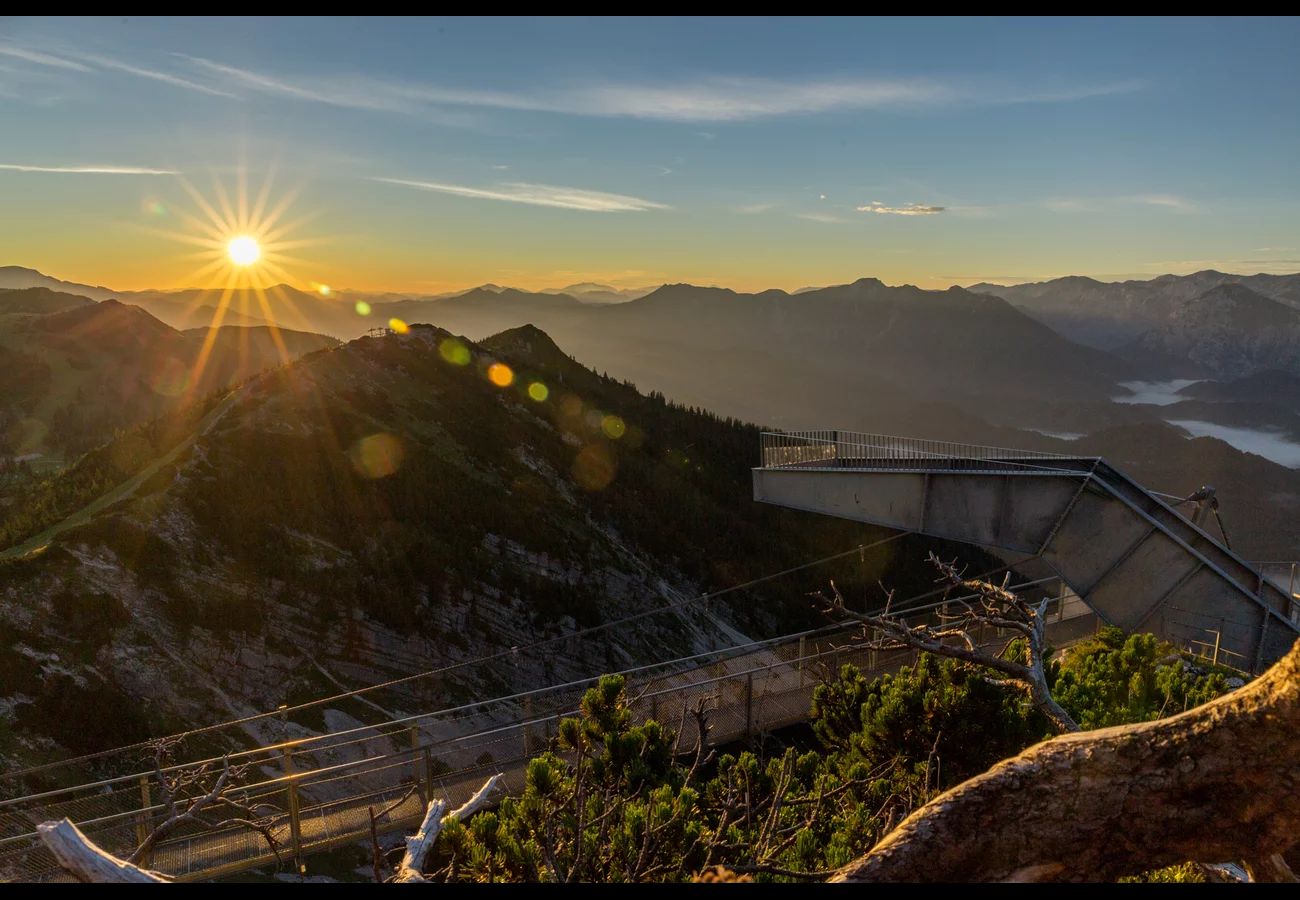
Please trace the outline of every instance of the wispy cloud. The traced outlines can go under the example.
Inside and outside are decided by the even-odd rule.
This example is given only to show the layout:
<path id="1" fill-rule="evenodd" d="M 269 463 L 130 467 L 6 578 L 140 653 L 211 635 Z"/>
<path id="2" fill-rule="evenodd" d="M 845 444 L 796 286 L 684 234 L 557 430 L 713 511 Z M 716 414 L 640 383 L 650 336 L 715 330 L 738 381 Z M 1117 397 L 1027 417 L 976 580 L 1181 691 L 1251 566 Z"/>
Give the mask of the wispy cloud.
<path id="1" fill-rule="evenodd" d="M 350 108 L 413 112 L 423 107 L 453 106 L 600 117 L 621 117 L 693 123 L 732 122 L 839 111 L 881 110 L 939 106 L 962 102 L 993 104 L 1066 102 L 1139 90 L 1140 82 L 1090 85 L 1032 94 L 990 86 L 974 87 L 921 78 L 823 79 L 788 81 L 742 76 L 714 76 L 689 81 L 656 84 L 596 83 L 525 90 L 490 90 L 377 79 L 357 74 L 290 76 L 243 68 L 200 57 L 182 57 L 207 74 L 222 80 L 230 89 L 249 90 L 271 95 Z M 702 138 L 713 139 L 712 132 L 697 132 Z"/>
<path id="2" fill-rule="evenodd" d="M 693 122 L 728 122 L 841 110 L 883 109 L 935 104 L 949 99 L 952 92 L 947 86 L 923 80 L 865 80 L 789 82 L 752 78 L 716 78 L 690 83 L 664 86 L 644 85 L 610 85 L 587 87 L 555 99 L 557 110 L 586 114 Z"/>
<path id="3" fill-rule="evenodd" d="M 478 187 L 405 179 L 374 177 L 373 181 L 464 197 L 519 203 L 523 204 L 595 212 L 626 212 L 670 209 L 668 205 L 632 196 L 575 188 L 517 182 L 496 184 L 490 187 Z"/>
<path id="4" fill-rule="evenodd" d="M 304 101 L 349 108 L 370 109 L 385 111 L 414 111 L 413 98 L 398 96 L 410 91 L 397 84 L 376 83 L 364 78 L 341 80 L 330 75 L 302 82 L 224 64 L 199 57 L 181 56 L 186 60 L 207 74 L 224 79 L 231 88 Z"/>
<path id="5" fill-rule="evenodd" d="M 1121 198 L 1126 201 L 1143 205 L 1154 206 L 1184 212 L 1191 212 L 1196 211 L 1197 207 L 1186 199 L 1172 194 L 1142 194 Z"/>
<path id="6" fill-rule="evenodd" d="M 858 212 L 872 213 L 884 215 L 913 216 L 926 216 L 944 213 L 947 207 L 934 205 L 924 205 L 912 203 L 901 206 L 889 206 L 880 201 L 873 201 L 869 204 L 857 207 Z"/>
<path id="7" fill-rule="evenodd" d="M 97 165 L 75 166 L 43 166 L 19 164 L 0 164 L 0 170 L 30 173 L 61 174 L 131 175 L 143 176 L 176 175 L 180 174 L 177 170 L 129 166 L 103 166 Z"/>
<path id="8" fill-rule="evenodd" d="M 1043 200 L 1043 206 L 1053 212 L 1066 213 L 1090 212 L 1097 211 L 1098 205 L 1096 201 L 1073 197 L 1052 197 Z"/>
<path id="9" fill-rule="evenodd" d="M 1098 197 L 1051 197 L 1042 201 L 1042 205 L 1053 212 L 1066 213 L 1101 213 L 1132 205 L 1154 207 L 1184 213 L 1190 213 L 1199 211 L 1198 205 L 1179 195 L 1166 193 L 1145 193 L 1138 194 Z"/>
<path id="10" fill-rule="evenodd" d="M 1157 261 L 1145 264 L 1140 267 L 1146 274 L 1189 274 L 1200 271 L 1209 270 L 1240 274 L 1287 274 L 1300 273 L 1300 258 L 1219 258 L 1184 260 L 1169 260 Z"/>
<path id="11" fill-rule="evenodd" d="M 842 217 L 827 213 L 810 212 L 795 213 L 795 217 L 804 220 L 826 224 L 845 224 L 847 220 L 843 219 Z"/>
<path id="12" fill-rule="evenodd" d="M 0 55 L 46 67 L 85 73 L 94 73 L 106 70 L 119 72 L 214 96 L 235 97 L 233 93 L 210 85 L 201 83 L 172 72 L 143 66 L 104 55 L 62 48 L 57 53 L 9 44 L 0 44 Z"/>
<path id="13" fill-rule="evenodd" d="M 355 72 L 277 73 L 233 65 L 209 58 L 174 53 L 169 56 L 182 71 L 65 48 L 33 48 L 2 44 L 0 53 L 43 66 L 86 72 L 108 69 L 214 96 L 230 97 L 257 94 L 348 108 L 428 115 L 438 108 L 458 107 L 694 123 L 733 122 L 822 113 L 942 107 L 958 103 L 988 105 L 1068 102 L 1135 91 L 1144 86 L 1138 81 L 1077 85 L 1031 93 L 987 80 L 965 79 L 960 81 L 910 77 L 776 79 L 742 75 L 716 75 L 672 82 L 632 83 L 589 81 L 584 83 L 499 90 L 378 78 Z M 696 133 L 710 140 L 714 133 L 705 131 Z"/>
<path id="14" fill-rule="evenodd" d="M 778 208 L 779 204 L 768 202 L 759 202 L 750 204 L 742 205 L 735 208 L 734 212 L 745 215 L 756 215 L 765 213 Z"/>
<path id="15" fill-rule="evenodd" d="M 156 81 L 214 96 L 235 97 L 233 93 L 194 81 L 166 71 L 146 68 L 104 56 L 83 53 L 78 55 L 79 59 L 105 69 L 121 72 L 145 79 Z"/>
<path id="16" fill-rule="evenodd" d="M 78 62 L 60 57 L 52 54 L 7 44 L 0 44 L 0 55 L 21 60 L 43 66 L 74 71 L 91 72 L 91 68 Z"/>

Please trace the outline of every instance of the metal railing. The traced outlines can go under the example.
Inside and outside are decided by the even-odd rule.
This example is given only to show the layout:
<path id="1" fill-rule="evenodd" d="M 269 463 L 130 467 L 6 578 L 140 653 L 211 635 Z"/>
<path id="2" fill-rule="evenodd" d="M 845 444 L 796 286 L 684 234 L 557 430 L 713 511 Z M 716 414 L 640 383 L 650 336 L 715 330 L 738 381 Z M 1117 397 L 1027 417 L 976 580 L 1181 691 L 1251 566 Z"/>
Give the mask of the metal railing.
<path id="1" fill-rule="evenodd" d="M 958 471 L 1000 471 L 1016 470 L 1078 473 L 1081 458 L 1045 452 L 839 430 L 813 430 L 792 432 L 764 432 L 761 436 L 761 468 L 815 468 L 907 469 L 936 468 Z"/>
<path id="2" fill-rule="evenodd" d="M 506 791 L 520 791 L 527 760 L 545 748 L 562 718 L 575 714 L 582 695 L 595 678 L 425 716 L 416 716 L 239 753 L 255 776 L 231 794 L 239 800 L 274 807 L 271 829 L 286 860 L 369 836 L 372 811 L 393 807 L 375 827 L 382 832 L 406 829 L 418 822 L 429 799 L 443 797 L 453 807 L 466 800 L 489 775 L 501 771 Z M 752 645 L 742 654 L 702 661 L 697 657 L 626 672 L 634 718 L 663 720 L 680 731 L 679 746 L 690 750 L 698 739 L 693 718 L 683 713 L 702 699 L 708 709 L 709 743 L 723 744 L 806 720 L 817 676 L 851 662 L 873 675 L 893 670 L 914 658 L 910 651 L 887 653 L 848 643 L 852 628 L 840 625 Z M 64 874 L 35 836 L 34 825 L 52 819 L 71 817 L 92 840 L 113 853 L 128 854 L 165 814 L 153 778 L 142 773 L 0 801 L 0 876 L 7 880 L 63 880 Z M 207 879 L 274 863 L 277 859 L 260 834 L 235 826 L 214 830 L 198 828 L 172 836 L 156 847 L 149 865 L 183 880 Z M 1047 626 L 1058 646 L 1093 632 L 1097 620 L 1087 607 L 1057 598 Z M 909 610 L 911 621 L 934 621 L 948 599 Z M 981 642 L 1006 641 L 991 629 Z M 1046 579 L 1021 586 L 1028 590 L 1039 590 Z"/>
<path id="3" fill-rule="evenodd" d="M 1262 580 L 1271 584 L 1286 595 L 1289 601 L 1288 615 L 1293 623 L 1300 624 L 1300 561 L 1258 561 L 1251 563 L 1258 571 Z"/>

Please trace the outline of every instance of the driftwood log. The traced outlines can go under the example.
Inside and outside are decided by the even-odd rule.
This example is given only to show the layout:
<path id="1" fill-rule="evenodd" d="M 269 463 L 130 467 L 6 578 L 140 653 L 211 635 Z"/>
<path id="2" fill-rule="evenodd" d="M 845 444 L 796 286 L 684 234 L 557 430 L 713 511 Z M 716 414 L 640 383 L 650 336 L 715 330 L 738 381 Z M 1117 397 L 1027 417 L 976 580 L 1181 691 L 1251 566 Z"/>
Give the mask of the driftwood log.
<path id="1" fill-rule="evenodd" d="M 406 849 L 393 880 L 397 883 L 424 883 L 426 879 L 422 871 L 427 855 L 436 843 L 437 839 L 443 828 L 452 819 L 465 820 L 488 802 L 490 796 L 503 776 L 498 774 L 488 779 L 480 789 L 459 808 L 444 816 L 447 804 L 441 800 L 434 800 L 429 803 L 422 823 L 416 834 L 406 839 Z"/>
<path id="2" fill-rule="evenodd" d="M 44 822 L 36 826 L 38 835 L 63 868 L 83 883 L 167 883 L 171 878 L 140 867 L 114 856 L 91 842 L 72 822 L 66 819 Z"/>
<path id="3" fill-rule="evenodd" d="M 868 882 L 1106 880 L 1187 861 L 1244 860 L 1254 878 L 1273 880 L 1291 876 L 1278 855 L 1300 841 L 1300 644 L 1256 681 L 1205 705 L 1164 720 L 1060 736 L 1041 743 L 950 790 L 914 812 L 866 855 L 839 871 L 833 881 Z"/>

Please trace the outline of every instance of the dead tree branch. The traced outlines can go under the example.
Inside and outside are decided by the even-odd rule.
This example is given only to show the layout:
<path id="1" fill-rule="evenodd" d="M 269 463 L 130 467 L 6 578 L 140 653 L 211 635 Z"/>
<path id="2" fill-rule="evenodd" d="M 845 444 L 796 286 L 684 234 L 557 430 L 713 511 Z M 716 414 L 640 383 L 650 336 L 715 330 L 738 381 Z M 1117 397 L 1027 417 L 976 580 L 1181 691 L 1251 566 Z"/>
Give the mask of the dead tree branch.
<path id="1" fill-rule="evenodd" d="M 207 830 L 217 830 L 231 826 L 239 826 L 260 833 L 279 862 L 279 844 L 272 831 L 273 817 L 279 810 L 268 804 L 249 804 L 235 800 L 230 793 L 244 778 L 250 768 L 249 764 L 232 768 L 228 757 L 222 759 L 219 773 L 210 763 L 188 768 L 174 768 L 169 765 L 173 743 L 161 741 L 154 745 L 155 780 L 162 792 L 167 817 L 149 833 L 126 861 L 139 866 L 147 866 L 158 843 L 184 826 L 197 824 Z M 220 819 L 211 818 L 213 813 L 224 814 Z"/>
<path id="2" fill-rule="evenodd" d="M 831 613 L 860 621 L 867 645 L 878 650 L 912 649 L 952 658 L 1003 674 L 1005 682 L 1026 691 L 1034 705 L 1063 733 L 1079 731 L 1079 724 L 1053 699 L 1044 670 L 1046 653 L 1045 620 L 1047 600 L 1034 605 L 1007 588 L 1010 572 L 1001 585 L 977 579 L 965 579 L 952 563 L 947 563 L 931 552 L 928 560 L 939 572 L 938 582 L 967 593 L 945 601 L 937 616 L 938 622 L 907 623 L 906 612 L 892 610 L 892 592 L 883 612 L 874 615 L 849 610 L 839 589 L 831 581 L 831 596 L 815 593 Z M 980 632 L 992 628 L 1025 639 L 1026 657 L 1024 662 L 1005 657 L 1004 650 L 994 651 L 977 639 Z"/>

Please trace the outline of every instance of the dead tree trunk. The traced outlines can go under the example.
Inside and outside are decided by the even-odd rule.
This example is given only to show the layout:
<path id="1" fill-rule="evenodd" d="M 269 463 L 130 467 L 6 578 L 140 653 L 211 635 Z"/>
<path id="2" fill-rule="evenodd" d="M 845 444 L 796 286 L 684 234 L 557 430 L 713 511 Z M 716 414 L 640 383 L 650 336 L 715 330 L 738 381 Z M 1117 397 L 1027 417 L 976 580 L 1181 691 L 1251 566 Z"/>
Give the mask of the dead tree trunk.
<path id="1" fill-rule="evenodd" d="M 1300 841 L 1300 644 L 1256 681 L 1198 708 L 1165 720 L 1061 736 L 1040 744 L 945 793 L 912 814 L 868 854 L 838 872 L 834 880 L 863 882 L 1041 880 L 1105 880 L 1191 860 L 1265 860 Z M 1252 871 L 1282 876 L 1261 864 Z"/>

